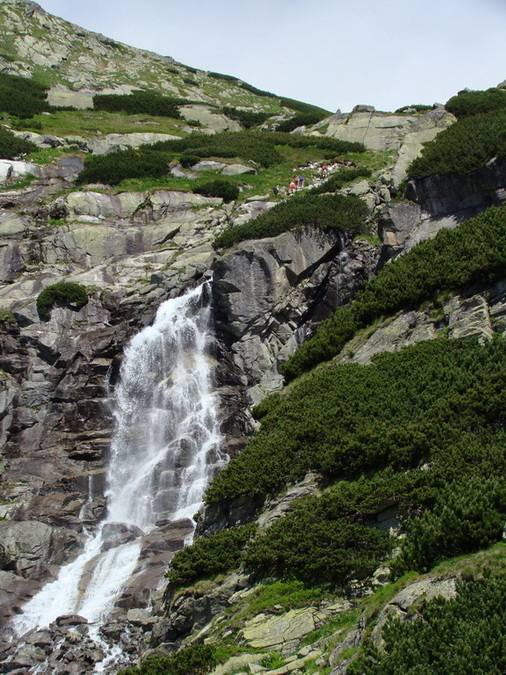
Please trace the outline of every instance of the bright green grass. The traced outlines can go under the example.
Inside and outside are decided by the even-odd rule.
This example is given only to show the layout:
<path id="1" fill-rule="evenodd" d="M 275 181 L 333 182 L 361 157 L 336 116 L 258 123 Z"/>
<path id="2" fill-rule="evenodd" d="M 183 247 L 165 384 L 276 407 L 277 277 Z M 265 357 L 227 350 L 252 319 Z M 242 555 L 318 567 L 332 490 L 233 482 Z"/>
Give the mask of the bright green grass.
<path id="1" fill-rule="evenodd" d="M 184 135 L 181 128 L 187 122 L 173 120 L 169 118 L 144 115 L 130 115 L 123 113 L 113 113 L 89 110 L 58 111 L 49 115 L 36 115 L 33 120 L 42 125 L 42 129 L 36 129 L 38 133 L 60 136 L 73 135 L 88 137 L 97 137 L 97 132 L 104 134 L 147 133 L 165 133 L 180 136 Z M 25 129 L 30 129 L 30 120 L 27 120 Z"/>

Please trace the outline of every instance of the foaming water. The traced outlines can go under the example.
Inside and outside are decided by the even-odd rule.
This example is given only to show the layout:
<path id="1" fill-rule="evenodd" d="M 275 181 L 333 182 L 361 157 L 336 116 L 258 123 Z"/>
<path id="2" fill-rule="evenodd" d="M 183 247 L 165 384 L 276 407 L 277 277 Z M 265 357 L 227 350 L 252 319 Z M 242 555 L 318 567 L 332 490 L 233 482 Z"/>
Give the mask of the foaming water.
<path id="1" fill-rule="evenodd" d="M 136 568 L 141 548 L 141 535 L 153 529 L 157 521 L 167 522 L 193 516 L 202 504 L 203 492 L 211 477 L 224 460 L 220 452 L 216 400 L 211 387 L 211 368 L 208 354 L 210 310 L 204 301 L 203 286 L 175 299 L 166 301 L 159 308 L 154 323 L 137 334 L 127 346 L 112 404 L 116 421 L 108 473 L 108 516 L 95 534 L 89 534 L 83 552 L 76 560 L 62 568 L 57 579 L 47 585 L 25 605 L 23 613 L 13 620 L 13 629 L 18 636 L 33 628 L 43 628 L 63 614 L 79 614 L 97 625 L 104 621 Z"/>

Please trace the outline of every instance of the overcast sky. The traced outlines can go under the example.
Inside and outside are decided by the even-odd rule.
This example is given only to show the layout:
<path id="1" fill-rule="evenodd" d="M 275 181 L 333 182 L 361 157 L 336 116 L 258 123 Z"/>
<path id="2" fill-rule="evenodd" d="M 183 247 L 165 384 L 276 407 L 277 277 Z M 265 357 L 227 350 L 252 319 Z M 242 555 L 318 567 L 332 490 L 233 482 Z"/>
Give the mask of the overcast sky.
<path id="1" fill-rule="evenodd" d="M 506 80 L 506 0 L 176 0 L 38 0 L 39 4 L 49 12 L 83 27 L 136 47 L 150 50 L 197 68 L 234 75 L 261 89 L 321 106 L 329 110 L 349 111 L 358 103 L 374 105 L 378 110 L 392 111 L 407 104 L 443 102 L 463 88 L 485 89 Z"/>

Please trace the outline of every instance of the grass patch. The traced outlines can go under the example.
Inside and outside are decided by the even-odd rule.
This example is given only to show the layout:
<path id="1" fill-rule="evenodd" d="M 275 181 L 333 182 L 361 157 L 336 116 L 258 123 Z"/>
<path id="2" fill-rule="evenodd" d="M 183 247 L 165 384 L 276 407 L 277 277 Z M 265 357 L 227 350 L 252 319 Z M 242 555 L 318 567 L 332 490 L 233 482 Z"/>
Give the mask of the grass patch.
<path id="1" fill-rule="evenodd" d="M 141 114 L 131 115 L 121 112 L 115 112 L 84 110 L 77 110 L 73 111 L 60 111 L 54 112 L 50 115 L 37 115 L 32 118 L 41 125 L 40 133 L 63 137 L 69 135 L 77 135 L 85 137 L 96 137 L 97 133 L 104 134 L 151 133 L 165 133 L 178 136 L 182 135 L 181 125 L 172 119 Z"/>
<path id="2" fill-rule="evenodd" d="M 311 645 L 320 640 L 334 635 L 338 631 L 342 632 L 350 629 L 356 625 L 361 612 L 360 607 L 343 613 L 337 617 L 326 622 L 317 629 L 307 634 L 303 639 L 301 643 L 300 647 Z"/>

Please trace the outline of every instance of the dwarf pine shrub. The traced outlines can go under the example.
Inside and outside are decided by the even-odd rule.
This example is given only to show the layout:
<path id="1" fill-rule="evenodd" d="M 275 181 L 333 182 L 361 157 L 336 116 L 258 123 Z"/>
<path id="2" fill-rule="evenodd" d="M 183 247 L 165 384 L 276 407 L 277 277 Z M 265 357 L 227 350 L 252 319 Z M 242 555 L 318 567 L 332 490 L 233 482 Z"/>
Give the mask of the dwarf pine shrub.
<path id="1" fill-rule="evenodd" d="M 471 91 L 462 93 L 449 99 L 445 105 L 445 109 L 460 119 L 466 117 L 473 116 L 478 114 L 506 108 L 506 90 L 495 88 L 490 88 L 485 91 Z"/>
<path id="2" fill-rule="evenodd" d="M 364 220 L 368 213 L 368 209 L 362 200 L 354 196 L 334 195 L 328 194 L 319 196 L 308 191 L 303 194 L 296 195 L 261 214 L 256 218 L 243 224 L 228 228 L 216 237 L 214 244 L 215 248 L 225 248 L 244 240 L 270 237 L 308 225 L 317 227 L 323 230 L 337 229 L 342 230 L 346 229 L 360 231 L 363 226 Z"/>
<path id="3" fill-rule="evenodd" d="M 46 100 L 47 88 L 31 79 L 18 76 L 0 73 L 0 111 L 5 112 L 20 118 L 29 118 L 44 111 L 49 111 L 50 107 Z"/>
<path id="4" fill-rule="evenodd" d="M 77 178 L 76 184 L 103 183 L 109 185 L 117 185 L 123 180 L 130 178 L 140 178 L 144 177 L 161 178 L 169 172 L 169 160 L 165 154 L 147 149 L 137 150 L 130 149 L 103 155 L 93 155 L 86 158 L 84 168 Z"/>
<path id="5" fill-rule="evenodd" d="M 14 159 L 19 156 L 25 154 L 38 150 L 37 146 L 32 142 L 19 138 L 9 130 L 4 128 L 0 127 L 0 158 L 7 159 Z"/>
<path id="6" fill-rule="evenodd" d="M 363 650 L 358 659 L 349 665 L 346 672 L 352 675 L 390 675 L 399 673 L 429 673 L 433 675 L 446 675 L 450 673 L 472 673 L 478 675 L 499 675 L 506 671 L 506 658 L 504 646 L 504 636 L 506 632 L 506 576 L 497 574 L 474 580 L 458 582 L 456 598 L 450 600 L 440 597 L 422 603 L 417 609 L 415 617 L 407 621 L 395 619 L 388 622 L 382 632 L 383 646 L 380 650 L 370 642 Z"/>
<path id="7" fill-rule="evenodd" d="M 301 126 L 310 126 L 316 124 L 329 115 L 325 112 L 312 111 L 314 112 L 300 112 L 293 117 L 280 123 L 277 127 L 277 131 L 280 132 L 288 133 Z"/>
<path id="8" fill-rule="evenodd" d="M 176 119 L 180 118 L 179 106 L 184 104 L 185 100 L 164 96 L 155 92 L 143 91 L 136 91 L 131 94 L 125 95 L 114 94 L 106 95 L 95 95 L 93 98 L 94 109 L 115 112 L 119 111 L 131 114 L 146 114 L 156 116 L 164 116 Z"/>
<path id="9" fill-rule="evenodd" d="M 194 187 L 191 192 L 210 197 L 220 197 L 226 202 L 234 201 L 239 196 L 239 190 L 238 186 L 225 180 L 217 180 L 207 182 Z"/>
<path id="10" fill-rule="evenodd" d="M 409 167 L 408 174 L 410 178 L 420 178 L 435 174 L 454 174 L 462 176 L 469 175 L 486 165 L 493 158 L 506 159 L 506 108 L 501 109 L 470 116 L 464 116 L 452 125 L 444 130 L 430 143 L 425 146 L 420 157 L 416 158 Z"/>
<path id="11" fill-rule="evenodd" d="M 37 297 L 36 308 L 40 319 L 45 321 L 50 319 L 51 309 L 56 305 L 67 306 L 75 309 L 79 309 L 88 303 L 88 298 L 87 292 L 85 287 L 77 283 L 71 282 L 61 282 L 45 287 Z"/>
<path id="12" fill-rule="evenodd" d="M 234 569 L 240 564 L 243 554 L 244 547 L 257 528 L 255 523 L 223 530 L 212 536 L 199 538 L 189 547 L 184 548 L 175 554 L 167 574 L 170 583 L 175 587 L 187 586 L 199 579 L 206 578 Z"/>

